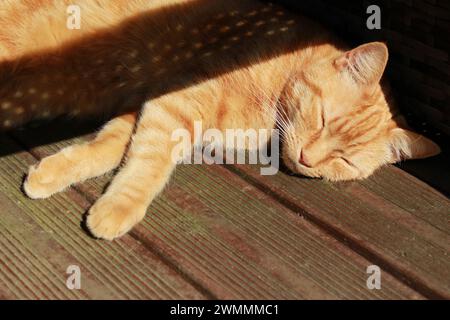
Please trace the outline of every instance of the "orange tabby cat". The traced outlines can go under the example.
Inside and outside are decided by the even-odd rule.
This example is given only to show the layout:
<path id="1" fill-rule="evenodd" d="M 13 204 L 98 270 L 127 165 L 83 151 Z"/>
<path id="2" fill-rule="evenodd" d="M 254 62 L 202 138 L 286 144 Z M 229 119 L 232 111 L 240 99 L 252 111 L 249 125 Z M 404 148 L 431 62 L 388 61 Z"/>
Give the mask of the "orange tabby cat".
<path id="1" fill-rule="evenodd" d="M 28 114 L 38 115 L 43 109 L 48 113 L 100 113 L 111 105 L 136 104 L 135 109 L 141 108 L 141 113 L 124 113 L 108 123 L 91 142 L 66 148 L 31 167 L 23 188 L 28 196 L 35 199 L 49 197 L 73 184 L 105 173 L 124 164 L 104 195 L 90 209 L 87 224 L 92 233 L 99 238 L 113 239 L 124 234 L 143 218 L 148 206 L 166 184 L 175 166 L 171 153 L 176 143 L 170 138 L 174 130 L 183 128 L 193 132 L 194 121 L 201 121 L 203 128 L 232 129 L 270 129 L 278 127 L 282 133 L 282 160 L 292 171 L 311 177 L 320 177 L 334 181 L 366 178 L 381 166 L 406 159 L 430 157 L 439 153 L 439 147 L 428 139 L 399 126 L 401 122 L 383 90 L 380 81 L 388 59 L 388 50 L 383 43 L 373 42 L 349 50 L 321 27 L 301 16 L 295 16 L 279 7 L 251 0 L 217 0 L 97 1 L 79 0 L 82 16 L 82 29 L 77 32 L 65 28 L 65 6 L 70 2 L 22 1 L 14 19 L 23 21 L 22 28 L 15 28 L 16 23 L 3 16 L 1 40 L 3 45 L 0 52 L 6 61 L 24 55 L 16 64 L 19 68 L 8 69 L 12 78 L 21 80 L 2 91 L 0 121 L 25 120 Z M 17 1 L 1 3 L 3 13 L 19 6 Z M 29 51 L 43 51 L 40 59 L 31 58 Z M 68 85 L 74 94 L 57 94 L 68 90 Z M 33 77 L 25 75 L 34 69 Z M 26 62 L 28 69 L 19 67 Z"/>

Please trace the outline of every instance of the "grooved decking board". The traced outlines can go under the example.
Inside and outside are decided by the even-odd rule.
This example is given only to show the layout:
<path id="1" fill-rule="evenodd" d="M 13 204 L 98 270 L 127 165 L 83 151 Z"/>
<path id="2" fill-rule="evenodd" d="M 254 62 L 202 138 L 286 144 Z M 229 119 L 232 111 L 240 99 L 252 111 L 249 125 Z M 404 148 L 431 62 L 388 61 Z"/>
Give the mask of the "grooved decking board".
<path id="1" fill-rule="evenodd" d="M 366 188 L 413 215 L 419 219 L 424 221 L 448 235 L 450 235 L 450 201 L 438 192 L 421 181 L 410 175 L 400 169 L 393 166 L 390 166 L 379 171 L 370 179 L 360 182 Z M 445 244 L 450 245 L 450 240 Z"/>
<path id="2" fill-rule="evenodd" d="M 75 192 L 71 191 L 43 201 L 33 201 L 26 198 L 20 189 L 21 182 L 28 165 L 36 161 L 29 154 L 22 152 L 0 158 L 0 280 L 5 286 L 0 287 L 0 294 L 6 298 L 33 299 L 55 299 L 62 298 L 81 299 L 85 298 L 108 299 L 135 299 L 139 298 L 156 299 L 189 298 L 193 299 L 205 297 L 197 289 L 145 248 L 142 244 L 128 235 L 113 243 L 94 240 L 79 228 L 82 216 L 90 204 Z M 65 286 L 67 277 L 66 268 L 71 264 L 81 267 L 81 290 L 68 290 Z M 15 148 L 9 140 L 1 139 L 0 143 L 2 150 Z"/>
<path id="3" fill-rule="evenodd" d="M 366 267 L 374 263 L 363 258 L 287 208 L 283 206 L 223 167 L 193 166 L 180 166 L 168 187 L 152 205 L 145 220 L 131 232 L 134 237 L 159 253 L 159 257 L 176 266 L 180 272 L 198 283 L 214 296 L 220 298 L 349 298 L 386 299 L 423 298 L 420 294 L 405 286 L 386 272 L 383 273 L 383 290 L 368 290 L 366 286 Z M 75 188 L 92 200 L 96 198 L 109 180 L 109 176 L 80 184 Z M 41 157 L 53 153 L 70 142 L 63 142 L 31 150 L 36 156 Z M 26 143 L 27 137 L 20 137 Z"/>
<path id="4" fill-rule="evenodd" d="M 65 285 L 66 279 L 65 271 L 68 265 L 74 264 L 75 259 L 69 255 L 59 255 L 59 259 L 54 259 L 55 253 L 61 250 L 42 229 L 37 226 L 31 219 L 22 213 L 20 208 L 4 194 L 0 193 L 1 212 L 0 217 L 0 239 L 0 260 L 2 264 L 0 271 L 0 278 L 4 279 L 5 285 L 10 291 L 7 296 L 16 298 L 73 299 L 88 298 L 84 290 L 68 290 Z M 38 250 L 45 245 L 45 251 Z"/>
<path id="5" fill-rule="evenodd" d="M 447 221 L 450 211 L 450 201 L 444 196 L 426 186 L 421 182 L 393 168 L 384 168 L 376 172 L 374 176 L 362 182 L 332 183 L 320 180 L 295 177 L 281 172 L 275 176 L 260 176 L 256 166 L 239 166 L 228 168 L 292 209 L 297 210 L 310 220 L 326 229 L 367 257 L 379 258 L 379 263 L 399 277 L 430 297 L 450 297 L 450 273 L 449 240 Z M 391 183 L 396 187 L 387 187 Z M 403 190 L 391 190 L 399 187 Z M 386 194 L 390 189 L 392 194 Z"/>

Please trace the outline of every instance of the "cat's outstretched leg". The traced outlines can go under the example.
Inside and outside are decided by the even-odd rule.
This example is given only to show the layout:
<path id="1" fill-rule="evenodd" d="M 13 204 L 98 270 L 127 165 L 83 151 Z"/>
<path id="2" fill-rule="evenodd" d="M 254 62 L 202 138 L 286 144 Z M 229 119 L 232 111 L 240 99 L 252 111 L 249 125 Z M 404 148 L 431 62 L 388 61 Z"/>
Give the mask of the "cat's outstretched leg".
<path id="1" fill-rule="evenodd" d="M 91 141 L 84 144 L 70 146 L 51 156 L 45 158 L 37 165 L 30 167 L 28 175 L 24 185 L 24 190 L 29 197 L 35 199 L 46 198 L 58 192 L 75 183 L 80 182 L 93 177 L 102 175 L 115 168 L 120 164 L 133 131 L 137 115 L 134 113 L 129 113 L 118 117 L 112 120 L 97 134 L 96 138 Z"/>
<path id="2" fill-rule="evenodd" d="M 90 210 L 87 220 L 87 226 L 95 237 L 111 240 L 127 232 L 144 217 L 147 209 L 153 199 L 163 188 L 169 179 L 178 159 L 172 159 L 172 151 L 176 143 L 172 139 L 172 133 L 179 128 L 191 129 L 195 118 L 195 112 L 190 108 L 185 106 L 179 107 L 172 105 L 161 105 L 154 103 L 147 103 L 137 126 L 128 154 L 126 163 L 102 197 L 98 200 Z"/>

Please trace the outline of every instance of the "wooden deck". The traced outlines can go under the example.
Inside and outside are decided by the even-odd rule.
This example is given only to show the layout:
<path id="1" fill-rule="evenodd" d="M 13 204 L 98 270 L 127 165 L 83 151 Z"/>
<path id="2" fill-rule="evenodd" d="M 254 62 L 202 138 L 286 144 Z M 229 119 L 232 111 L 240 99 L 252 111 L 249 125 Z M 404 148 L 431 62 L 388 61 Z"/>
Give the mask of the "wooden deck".
<path id="1" fill-rule="evenodd" d="M 0 297 L 7 299 L 264 299 L 403 299 L 450 298 L 450 202 L 447 196 L 433 188 L 397 167 L 386 167 L 366 181 L 333 184 L 322 181 L 291 176 L 285 173 L 270 177 L 260 176 L 257 166 L 179 166 L 169 186 L 152 205 L 144 221 L 129 234 L 113 242 L 99 241 L 90 237 L 80 226 L 85 212 L 99 195 L 111 176 L 89 181 L 47 200 L 33 201 L 26 198 L 20 188 L 27 166 L 82 137 L 49 144 L 49 137 L 59 136 L 71 129 L 48 126 L 44 129 L 29 130 L 0 137 L 0 293 Z M 69 290 L 66 286 L 66 270 L 69 265 L 78 265 L 81 269 L 81 290 Z M 366 286 L 368 265 L 378 265 L 382 270 L 381 290 L 369 290 Z M 448 175 L 448 164 L 442 175 Z"/>

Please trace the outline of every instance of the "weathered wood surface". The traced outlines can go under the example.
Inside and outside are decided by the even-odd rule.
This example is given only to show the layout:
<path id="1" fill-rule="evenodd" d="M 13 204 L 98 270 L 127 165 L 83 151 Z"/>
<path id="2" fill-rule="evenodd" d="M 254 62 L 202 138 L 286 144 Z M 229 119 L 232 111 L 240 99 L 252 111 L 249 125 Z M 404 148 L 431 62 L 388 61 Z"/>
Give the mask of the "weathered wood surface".
<path id="1" fill-rule="evenodd" d="M 259 176 L 257 167 L 247 166 L 230 167 L 218 166 L 180 166 L 166 189 L 150 208 L 144 221 L 129 234 L 113 242 L 94 240 L 80 227 L 83 214 L 98 196 L 112 175 L 88 181 L 47 200 L 33 201 L 25 198 L 19 187 L 28 166 L 42 157 L 82 138 L 33 148 L 16 153 L 11 151 L 43 144 L 45 137 L 54 133 L 51 128 L 34 132 L 15 135 L 14 139 L 4 138 L 1 142 L 2 152 L 7 155 L 0 158 L 0 296 L 4 298 L 82 299 L 97 298 L 211 298 L 264 299 L 269 298 L 292 299 L 414 299 L 450 297 L 449 222 L 450 200 L 401 170 L 391 167 L 381 170 L 372 178 L 365 181 L 339 184 L 290 176 L 284 173 L 271 177 Z M 82 272 L 82 290 L 69 291 L 65 285 L 66 277 L 65 270 L 69 264 L 80 265 Z M 368 290 L 366 268 L 374 263 L 383 269 L 381 290 Z"/>
<path id="2" fill-rule="evenodd" d="M 366 181 L 335 184 L 317 180 L 295 179 L 283 173 L 271 178 L 259 176 L 254 168 L 247 166 L 232 170 L 238 173 L 245 179 L 259 186 L 288 207 L 304 216 L 332 234 L 338 239 L 364 256 L 375 261 L 381 266 L 420 291 L 432 297 L 448 296 L 450 291 L 449 244 L 449 217 L 450 209 L 449 200 L 414 178 L 392 167 L 385 168 Z M 405 189 L 399 191 L 394 183 L 399 181 Z"/>

